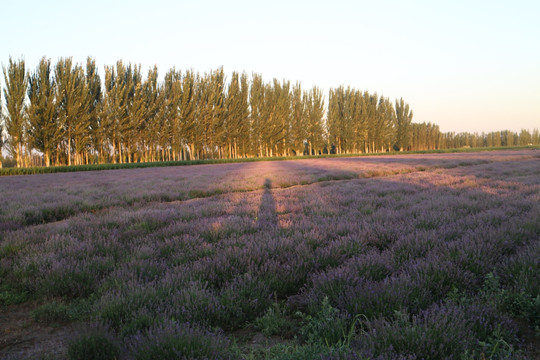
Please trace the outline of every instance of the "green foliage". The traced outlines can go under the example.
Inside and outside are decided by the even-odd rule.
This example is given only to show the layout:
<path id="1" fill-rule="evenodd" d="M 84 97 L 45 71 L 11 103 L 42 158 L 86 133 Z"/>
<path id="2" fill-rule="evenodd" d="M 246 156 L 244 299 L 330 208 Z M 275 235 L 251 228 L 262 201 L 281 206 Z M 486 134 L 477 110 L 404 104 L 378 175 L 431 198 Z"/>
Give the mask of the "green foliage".
<path id="1" fill-rule="evenodd" d="M 224 191 L 221 189 L 214 189 L 207 191 L 205 190 L 193 189 L 188 192 L 188 196 L 190 199 L 199 198 L 210 197 L 216 195 L 222 194 Z"/>
<path id="2" fill-rule="evenodd" d="M 241 358 L 248 360 L 257 360 L 261 359 L 270 360 L 309 360 L 327 357 L 331 359 L 347 359 L 347 355 L 350 353 L 349 349 L 336 347 L 330 348 L 325 345 L 319 344 L 306 344 L 302 345 L 296 344 L 277 344 L 272 346 L 252 349 L 249 352 L 242 354 Z M 352 359 L 363 359 L 361 358 L 355 357 Z"/>
<path id="3" fill-rule="evenodd" d="M 501 309 L 517 317 L 525 320 L 531 324 L 538 334 L 540 334 L 540 295 L 534 296 L 530 294 L 523 292 L 507 290 L 501 290 L 497 295 L 497 300 Z"/>
<path id="4" fill-rule="evenodd" d="M 89 96 L 84 69 L 78 64 L 73 64 L 72 58 L 65 58 L 58 61 L 55 68 L 56 92 L 57 90 L 56 103 L 59 120 L 65 130 L 63 134 L 63 138 L 67 143 L 66 152 L 68 166 L 73 164 L 77 165 L 82 164 L 83 151 L 89 143 L 89 136 L 88 131 L 90 119 L 88 115 L 89 101 Z M 72 164 L 72 156 L 74 161 Z"/>
<path id="5" fill-rule="evenodd" d="M 520 288 L 506 288 L 501 285 L 500 278 L 492 273 L 489 273 L 486 277 L 481 293 L 481 297 L 486 301 L 492 303 L 500 309 L 505 312 L 526 321 L 540 334 L 540 294 L 534 291 L 527 291 L 527 278 L 521 277 L 523 281 L 518 283 Z M 534 281 L 534 286 L 538 288 L 538 284 L 534 280 L 534 276 L 530 276 L 529 279 Z M 518 274 L 515 275 L 519 278 Z"/>
<path id="6" fill-rule="evenodd" d="M 219 326 L 226 329 L 237 329 L 254 320 L 271 305 L 270 295 L 270 291 L 266 284 L 258 278 L 247 275 L 237 278 L 232 281 L 230 286 L 226 287 L 221 294 L 220 299 L 220 304 L 224 307 L 224 311 L 220 315 Z"/>
<path id="7" fill-rule="evenodd" d="M 15 159 L 17 167 L 23 167 L 23 158 L 24 146 L 26 142 L 26 132 L 28 127 L 26 113 L 26 93 L 28 85 L 28 75 L 25 66 L 25 60 L 13 61 L 10 56 L 8 68 L 3 67 L 4 79 L 5 86 L 4 91 L 4 96 L 6 107 L 6 114 L 4 117 L 4 125 L 8 135 L 6 147 L 10 155 Z"/>
<path id="8" fill-rule="evenodd" d="M 300 331 L 303 338 L 308 344 L 324 344 L 329 347 L 334 346 L 349 346 L 351 341 L 356 334 L 357 319 L 351 320 L 343 316 L 337 308 L 333 308 L 326 296 L 322 302 L 318 311 L 313 316 L 300 314 L 303 318 L 305 324 Z"/>
<path id="9" fill-rule="evenodd" d="M 262 332 L 266 336 L 278 335 L 285 336 L 292 333 L 296 326 L 296 322 L 289 318 L 286 313 L 285 309 L 277 303 L 274 303 L 266 312 L 263 316 L 256 319 L 255 318 L 254 327 Z"/>
<path id="10" fill-rule="evenodd" d="M 323 94 L 317 86 L 304 91 L 299 83 L 293 86 L 287 80 L 264 82 L 261 74 L 255 74 L 249 79 L 247 75 L 233 72 L 228 83 L 222 67 L 201 75 L 192 71 L 181 72 L 173 68 L 166 72 L 163 81 L 158 81 L 158 67 L 151 68 L 144 79 L 140 65 L 125 64 L 121 61 L 106 67 L 102 84 L 95 61 L 89 57 L 85 67 L 69 58 L 62 58 L 53 66 L 49 59 L 43 58 L 34 72 L 28 75 L 23 60 L 10 62 L 4 73 L 5 120 L 3 125 L 7 133 L 6 148 L 18 167 L 29 167 L 31 162 L 42 161 L 47 167 L 53 164 L 79 165 L 93 163 L 127 163 L 190 160 L 325 154 L 377 153 L 408 149 L 425 150 L 467 147 L 492 147 L 540 144 L 538 130 L 520 132 L 502 131 L 487 134 L 441 133 L 438 126 L 430 123 L 412 124 L 412 112 L 403 99 L 393 101 L 377 94 L 342 86 L 329 91 L 327 112 Z"/>
<path id="11" fill-rule="evenodd" d="M 50 166 L 51 157 L 55 152 L 58 144 L 62 139 L 63 124 L 59 121 L 57 104 L 56 103 L 56 84 L 53 78 L 53 72 L 50 59 L 44 57 L 40 61 L 38 68 L 30 77 L 29 82 L 28 95 L 30 102 L 28 110 L 29 124 L 28 132 L 30 145 L 39 151 L 43 152 L 46 166 Z"/>
<path id="12" fill-rule="evenodd" d="M 76 209 L 72 208 L 68 206 L 58 206 L 60 207 L 48 208 L 44 208 L 36 210 L 31 210 L 27 211 L 23 214 L 24 218 L 24 223 L 27 225 L 31 225 L 56 221 L 62 220 L 72 215 L 76 212 Z"/>
<path id="13" fill-rule="evenodd" d="M 119 301 L 111 302 L 102 307 L 98 315 L 100 319 L 106 322 L 115 329 L 120 329 L 126 321 L 127 323 L 133 311 L 135 311 L 137 307 L 131 304 L 126 301 L 125 302 Z"/>
<path id="14" fill-rule="evenodd" d="M 32 311 L 31 315 L 34 321 L 44 323 L 64 323 L 83 320 L 87 318 L 91 312 L 92 300 L 83 299 L 82 300 L 78 300 L 68 303 L 53 301 L 42 305 Z"/>
<path id="15" fill-rule="evenodd" d="M 0 246 L 0 259 L 5 258 L 10 258 L 15 256 L 24 248 L 24 244 L 5 243 L 1 245 Z"/>
<path id="16" fill-rule="evenodd" d="M 403 151 L 405 149 L 410 145 L 411 131 L 413 112 L 409 109 L 409 105 L 405 103 L 402 98 L 398 101 L 397 99 L 395 106 L 396 116 L 395 120 L 396 134 L 395 145 L 397 150 Z"/>
<path id="17" fill-rule="evenodd" d="M 134 352 L 134 358 L 138 360 L 158 360 L 181 359 L 212 359 L 221 358 L 225 359 L 230 357 L 228 348 L 226 344 L 216 343 L 216 340 L 209 335 L 203 333 L 193 334 L 179 332 L 175 334 L 167 333 L 159 336 L 159 338 L 151 342 L 137 348 Z"/>
<path id="18" fill-rule="evenodd" d="M 0 284 L 0 305 L 13 305 L 23 303 L 30 299 L 30 294 L 26 291 L 10 287 L 6 285 Z"/>
<path id="19" fill-rule="evenodd" d="M 70 360 L 113 360 L 118 358 L 120 354 L 120 350 L 119 346 L 104 335 L 96 332 L 83 335 L 71 343 L 68 348 L 68 356 Z"/>
<path id="20" fill-rule="evenodd" d="M 121 332 L 122 336 L 127 336 L 136 334 L 140 332 L 144 332 L 157 323 L 157 319 L 149 314 L 140 314 L 135 316 L 125 324 L 123 326 Z"/>
<path id="21" fill-rule="evenodd" d="M 466 359 L 476 359 L 484 357 L 485 358 L 494 360 L 499 359 L 521 359 L 522 355 L 512 343 L 511 345 L 508 341 L 507 335 L 500 325 L 485 341 L 479 341 L 478 345 L 481 349 L 470 350 L 465 352 L 462 357 Z"/>
<path id="22" fill-rule="evenodd" d="M 85 298 L 91 296 L 96 291 L 97 281 L 94 273 L 89 269 L 70 269 L 72 270 L 64 269 L 49 274 L 43 281 L 40 287 L 41 295 L 52 297 L 63 297 L 69 299 Z"/>

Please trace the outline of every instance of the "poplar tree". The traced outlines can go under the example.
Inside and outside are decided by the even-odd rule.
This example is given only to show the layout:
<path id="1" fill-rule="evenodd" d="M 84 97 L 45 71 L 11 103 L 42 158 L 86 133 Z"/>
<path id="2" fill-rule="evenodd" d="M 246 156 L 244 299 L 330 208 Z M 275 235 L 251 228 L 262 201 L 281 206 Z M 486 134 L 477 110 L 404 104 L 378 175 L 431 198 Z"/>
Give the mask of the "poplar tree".
<path id="1" fill-rule="evenodd" d="M 393 105 L 388 98 L 380 97 L 377 109 L 377 115 L 375 120 L 376 122 L 374 128 L 373 138 L 372 151 L 379 151 L 383 152 L 390 149 L 391 147 L 393 132 L 393 125 L 395 121 L 395 113 Z"/>
<path id="2" fill-rule="evenodd" d="M 44 58 L 41 59 L 37 69 L 29 78 L 28 96 L 30 101 L 28 110 L 29 124 L 28 130 L 29 140 L 29 145 L 43 153 L 45 166 L 50 167 L 52 155 L 56 150 L 62 137 L 63 130 L 58 118 L 58 111 L 56 103 L 56 86 L 50 59 Z"/>
<path id="3" fill-rule="evenodd" d="M 4 97 L 6 105 L 6 113 L 4 118 L 4 122 L 8 137 L 6 143 L 9 154 L 15 158 L 17 167 L 22 167 L 24 164 L 25 136 L 28 126 L 28 120 L 26 114 L 26 107 L 25 102 L 28 83 L 28 75 L 25 68 L 25 60 L 13 61 L 10 56 L 8 68 L 3 67 L 5 85 L 4 92 Z"/>
<path id="4" fill-rule="evenodd" d="M 187 71 L 182 78 L 181 84 L 180 113 L 179 117 L 180 119 L 180 128 L 182 136 L 182 147 L 183 159 L 187 159 L 187 154 L 184 147 L 190 148 L 190 156 L 193 156 L 194 152 L 195 134 L 194 134 L 196 127 L 196 108 L 197 104 L 196 102 L 195 91 L 197 79 L 196 74 L 192 71 Z"/>
<path id="5" fill-rule="evenodd" d="M 224 104 L 224 76 L 223 69 L 220 68 L 204 75 L 199 82 L 198 101 L 198 123 L 199 133 L 201 137 L 203 154 L 210 157 L 221 156 L 223 133 L 223 127 L 225 111 Z"/>
<path id="6" fill-rule="evenodd" d="M 158 71 L 156 66 L 155 68 L 149 70 L 147 77 L 143 85 L 143 89 L 145 100 L 145 106 L 146 116 L 141 131 L 141 144 L 143 156 L 145 162 L 151 161 L 155 161 L 158 153 L 160 134 L 160 129 L 162 125 L 162 107 L 164 97 L 162 89 L 158 81 Z"/>
<path id="7" fill-rule="evenodd" d="M 317 150 L 321 151 L 324 145 L 323 134 L 323 130 L 324 102 L 321 90 L 315 86 L 306 94 L 306 106 L 308 122 L 307 131 L 307 138 L 309 149 L 309 154 L 314 156 L 317 152 Z"/>
<path id="8" fill-rule="evenodd" d="M 64 127 L 65 134 L 67 161 L 68 165 L 72 165 L 72 156 L 76 165 L 82 163 L 82 153 L 88 144 L 89 138 L 88 95 L 88 90 L 84 73 L 82 67 L 78 64 L 73 65 L 72 58 L 60 59 L 56 66 L 55 73 L 55 77 L 57 85 L 57 92 L 56 99 L 58 108 L 58 112 L 60 121 Z"/>
<path id="9" fill-rule="evenodd" d="M 290 145 L 297 156 L 303 154 L 304 148 L 304 141 L 307 141 L 308 133 L 308 118 L 305 101 L 300 83 L 296 83 L 292 89 L 291 100 L 291 112 L 290 135 Z"/>
<path id="10" fill-rule="evenodd" d="M 251 136 L 251 153 L 262 158 L 263 154 L 263 144 L 262 139 L 263 119 L 265 96 L 265 87 L 260 74 L 253 74 L 250 90 L 250 114 Z"/>
<path id="11" fill-rule="evenodd" d="M 411 125 L 413 114 L 412 110 L 409 109 L 409 105 L 404 102 L 403 98 L 399 99 L 401 100 L 396 100 L 395 104 L 396 118 L 396 146 L 401 152 L 408 147 L 410 142 L 410 137 Z"/>
<path id="12" fill-rule="evenodd" d="M 239 146 L 241 154 L 245 154 L 247 144 L 245 134 L 249 134 L 249 129 L 248 116 L 249 112 L 248 103 L 248 92 L 247 75 L 242 73 L 241 77 L 237 72 L 233 72 L 229 85 L 225 101 L 225 127 L 226 139 L 228 150 L 228 156 L 231 158 L 238 158 Z"/>
<path id="13" fill-rule="evenodd" d="M 379 102 L 379 98 L 378 93 L 370 94 L 365 90 L 364 95 L 365 117 L 364 149 L 363 149 L 366 153 L 375 151 L 376 144 L 377 140 L 378 126 L 379 126 L 378 122 L 380 115 L 380 109 L 378 108 Z"/>
<path id="14" fill-rule="evenodd" d="M 29 76 L 24 70 L 24 61 L 15 62 L 10 58 L 9 67 L 3 68 L 5 83 L 4 96 L 6 100 L 5 115 L 0 124 L 0 132 L 7 134 L 6 148 L 21 167 L 32 149 L 42 152 L 47 167 L 56 156 L 56 163 L 79 164 L 97 161 L 125 162 L 229 157 L 313 154 L 327 151 L 341 153 L 387 151 L 393 147 L 400 150 L 484 145 L 497 146 L 540 142 L 537 130 L 531 134 L 523 130 L 520 134 L 508 131 L 485 134 L 449 133 L 442 134 L 434 123 L 412 124 L 413 113 L 403 99 L 392 101 L 376 94 L 341 86 L 330 90 L 327 113 L 321 90 L 316 87 L 304 92 L 298 82 L 293 88 L 287 80 L 264 83 L 260 74 L 254 74 L 250 80 L 246 74 L 233 73 L 227 82 L 222 68 L 200 75 L 192 70 L 182 73 L 172 68 L 166 73 L 163 81 L 158 81 L 158 70 L 155 65 L 144 80 L 139 65 L 126 65 L 120 60 L 113 66 L 106 66 L 103 86 L 93 59 L 88 57 L 85 69 L 70 58 L 62 59 L 51 69 L 51 61 L 43 58 L 35 72 Z M 25 99 L 27 94 L 29 98 L 27 109 Z"/>
<path id="15" fill-rule="evenodd" d="M 272 83 L 265 85 L 265 92 L 263 110 L 263 120 L 261 123 L 261 130 L 265 156 L 274 156 L 284 152 L 283 140 L 285 140 L 287 135 L 286 132 L 289 121 L 290 113 L 290 98 L 289 94 L 290 84 L 287 80 L 281 83 L 275 78 Z"/>
<path id="16" fill-rule="evenodd" d="M 532 145 L 540 145 L 540 133 L 538 128 L 534 128 L 532 133 L 531 136 L 531 141 Z"/>
<path id="17" fill-rule="evenodd" d="M 291 105 L 292 99 L 290 82 L 283 80 L 282 82 L 280 95 L 278 97 L 278 119 L 281 132 L 275 140 L 276 142 L 275 148 L 279 155 L 286 156 L 290 156 L 290 140 L 289 142 L 290 134 L 291 110 Z"/>
<path id="18" fill-rule="evenodd" d="M 87 164 L 89 161 L 88 157 L 90 152 L 92 149 L 97 157 L 97 161 L 100 162 L 103 152 L 104 135 L 102 129 L 102 96 L 101 79 L 97 71 L 96 61 L 88 56 L 86 66 L 86 73 L 87 101 L 87 111 L 89 132 L 88 147 L 85 152 L 85 160 Z"/>
<path id="19" fill-rule="evenodd" d="M 276 121 L 276 113 L 277 98 L 279 90 L 269 82 L 264 85 L 264 95 L 262 109 L 262 116 L 260 126 L 260 130 L 262 150 L 262 156 L 268 157 L 271 156 L 272 146 L 272 136 L 275 130 L 279 131 L 280 129 L 273 130 L 277 123 Z"/>
<path id="20" fill-rule="evenodd" d="M 127 96 L 125 117 L 121 127 L 122 141 L 125 161 L 129 163 L 136 161 L 136 157 L 141 130 L 144 125 L 144 120 L 146 116 L 144 93 L 142 85 L 142 79 L 141 66 L 134 65 L 133 68 L 130 64 L 126 76 Z"/>
<path id="21" fill-rule="evenodd" d="M 116 66 L 105 66 L 105 87 L 104 108 L 103 117 L 104 133 L 107 134 L 110 151 L 113 163 L 122 162 L 122 152 L 121 148 L 122 144 L 122 130 L 127 118 L 128 87 L 127 80 L 127 70 L 122 61 L 118 61 Z"/>
<path id="22" fill-rule="evenodd" d="M 328 138 L 330 149 L 336 148 L 336 152 L 341 154 L 341 125 L 343 120 L 342 101 L 339 99 L 342 95 L 341 87 L 337 89 L 329 89 L 329 101 L 327 117 Z"/>
<path id="23" fill-rule="evenodd" d="M 518 142 L 520 146 L 524 146 L 529 145 L 532 143 L 532 138 L 531 134 L 528 130 L 524 129 L 521 129 L 519 136 Z"/>
<path id="24" fill-rule="evenodd" d="M 343 112 L 342 114 L 343 118 L 340 130 L 342 135 L 342 140 L 341 147 L 343 152 L 347 153 L 356 152 L 358 145 L 361 140 L 362 128 L 362 123 L 360 122 L 361 116 L 361 93 L 354 89 L 348 87 L 344 94 L 342 108 L 343 106 Z"/>
<path id="25" fill-rule="evenodd" d="M 118 157 L 120 163 L 129 162 L 130 158 L 130 149 L 133 130 L 135 125 L 133 121 L 132 111 L 133 101 L 135 93 L 136 83 L 140 82 L 140 66 L 129 64 L 121 69 L 117 69 L 117 73 L 120 80 L 123 84 L 123 103 L 121 115 L 117 120 L 117 125 L 119 130 Z"/>
<path id="26" fill-rule="evenodd" d="M 364 150 L 367 139 L 367 125 L 368 118 L 367 114 L 368 106 L 365 96 L 359 91 L 354 89 L 349 89 L 345 108 L 346 119 L 345 124 L 350 128 L 346 130 L 346 134 L 349 134 L 348 150 L 357 153 Z"/>
<path id="27" fill-rule="evenodd" d="M 166 124 L 168 135 L 168 147 L 173 154 L 168 156 L 173 160 L 177 160 L 181 150 L 182 136 L 182 130 L 180 122 L 180 104 L 182 93 L 181 73 L 173 68 L 166 73 L 163 86 L 164 96 L 164 118 L 168 120 Z"/>

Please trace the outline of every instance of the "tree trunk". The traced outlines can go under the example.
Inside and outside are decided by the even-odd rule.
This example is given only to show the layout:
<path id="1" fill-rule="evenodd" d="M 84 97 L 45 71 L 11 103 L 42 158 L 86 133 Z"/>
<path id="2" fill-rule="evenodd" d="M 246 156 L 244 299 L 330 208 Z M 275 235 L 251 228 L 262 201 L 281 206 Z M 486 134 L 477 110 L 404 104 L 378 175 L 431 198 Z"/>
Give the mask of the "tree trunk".
<path id="1" fill-rule="evenodd" d="M 122 143 L 120 142 L 118 143 L 119 163 L 122 164 L 124 163 L 122 147 Z"/>
<path id="2" fill-rule="evenodd" d="M 68 162 L 68 166 L 72 165 L 71 164 L 71 138 L 69 130 L 68 133 L 68 146 L 67 150 Z"/>
<path id="3" fill-rule="evenodd" d="M 115 164 L 116 164 L 117 160 L 116 162 L 116 148 L 114 140 L 112 143 L 112 163 Z"/>
<path id="4" fill-rule="evenodd" d="M 21 167 L 20 154 L 20 144 L 17 144 L 16 149 L 16 155 L 15 153 L 16 161 L 16 167 L 19 168 Z"/>

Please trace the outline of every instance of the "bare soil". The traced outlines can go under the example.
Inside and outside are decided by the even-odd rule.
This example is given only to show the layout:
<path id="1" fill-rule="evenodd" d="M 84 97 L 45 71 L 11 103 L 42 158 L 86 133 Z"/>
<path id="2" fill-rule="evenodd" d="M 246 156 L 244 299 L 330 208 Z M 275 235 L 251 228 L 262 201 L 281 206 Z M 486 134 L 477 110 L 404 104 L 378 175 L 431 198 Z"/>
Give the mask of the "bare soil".
<path id="1" fill-rule="evenodd" d="M 34 303 L 25 303 L 27 304 L 5 306 L 0 308 L 0 360 L 17 359 L 67 359 L 67 344 L 77 325 L 75 324 L 42 324 L 34 322 L 31 316 L 31 311 L 38 306 Z"/>

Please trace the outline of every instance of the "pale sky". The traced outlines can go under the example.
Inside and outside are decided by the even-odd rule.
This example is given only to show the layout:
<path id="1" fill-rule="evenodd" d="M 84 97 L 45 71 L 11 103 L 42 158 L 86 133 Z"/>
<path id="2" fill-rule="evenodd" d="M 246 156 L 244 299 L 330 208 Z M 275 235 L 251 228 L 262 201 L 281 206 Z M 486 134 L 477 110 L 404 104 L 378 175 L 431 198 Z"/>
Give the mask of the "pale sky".
<path id="1" fill-rule="evenodd" d="M 32 71 L 43 55 L 55 60 L 72 55 L 75 61 L 84 62 L 87 56 L 94 57 L 101 70 L 119 60 L 141 64 L 144 71 L 156 64 L 162 76 L 173 65 L 179 70 L 192 69 L 201 73 L 223 66 L 226 73 L 241 71 L 261 73 L 267 82 L 274 78 L 301 82 L 304 88 L 319 85 L 326 93 L 329 88 L 344 85 L 381 94 L 392 99 L 403 97 L 414 111 L 413 122 L 432 122 L 438 124 L 442 131 L 477 131 L 514 130 L 540 128 L 540 1 L 511 0 L 507 1 L 407 1 L 391 0 L 351 1 L 337 0 L 315 1 L 247 1 L 100 0 L 88 1 L 0 0 L 0 62 L 5 66 L 11 56 L 17 59 L 23 57 Z"/>

